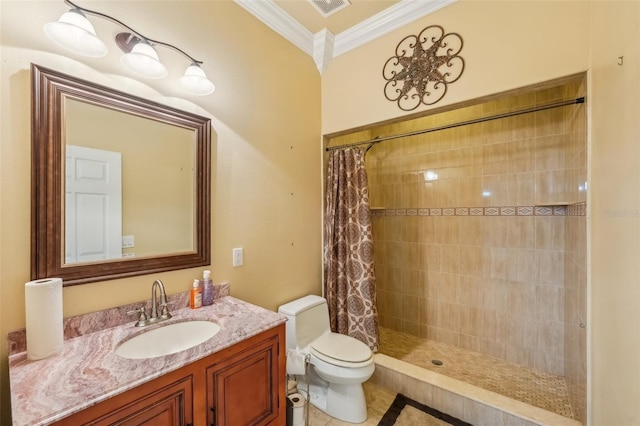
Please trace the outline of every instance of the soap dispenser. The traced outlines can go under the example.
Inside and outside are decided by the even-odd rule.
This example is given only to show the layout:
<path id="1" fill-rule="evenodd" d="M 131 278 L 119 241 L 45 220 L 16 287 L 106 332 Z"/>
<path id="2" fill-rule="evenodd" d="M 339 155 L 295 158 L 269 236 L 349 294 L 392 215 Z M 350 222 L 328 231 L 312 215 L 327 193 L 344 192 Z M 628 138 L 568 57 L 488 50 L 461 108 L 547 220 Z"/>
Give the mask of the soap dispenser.
<path id="1" fill-rule="evenodd" d="M 214 291 L 213 284 L 210 274 L 210 270 L 205 270 L 203 274 L 202 302 L 202 305 L 205 306 L 213 304 L 213 296 Z"/>
<path id="2" fill-rule="evenodd" d="M 199 279 L 194 279 L 193 285 L 190 294 L 190 309 L 199 309 L 202 305 L 202 294 L 199 283 Z"/>

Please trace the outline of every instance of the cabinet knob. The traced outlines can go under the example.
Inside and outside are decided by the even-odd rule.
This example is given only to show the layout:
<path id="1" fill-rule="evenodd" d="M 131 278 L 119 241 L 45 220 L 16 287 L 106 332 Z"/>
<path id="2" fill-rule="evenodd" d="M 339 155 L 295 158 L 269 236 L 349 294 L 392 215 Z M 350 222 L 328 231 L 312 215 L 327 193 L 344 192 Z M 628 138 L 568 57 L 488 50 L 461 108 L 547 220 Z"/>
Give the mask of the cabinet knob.
<path id="1" fill-rule="evenodd" d="M 216 426 L 216 418 L 215 407 L 211 407 L 210 409 L 212 413 L 212 419 L 211 426 Z"/>

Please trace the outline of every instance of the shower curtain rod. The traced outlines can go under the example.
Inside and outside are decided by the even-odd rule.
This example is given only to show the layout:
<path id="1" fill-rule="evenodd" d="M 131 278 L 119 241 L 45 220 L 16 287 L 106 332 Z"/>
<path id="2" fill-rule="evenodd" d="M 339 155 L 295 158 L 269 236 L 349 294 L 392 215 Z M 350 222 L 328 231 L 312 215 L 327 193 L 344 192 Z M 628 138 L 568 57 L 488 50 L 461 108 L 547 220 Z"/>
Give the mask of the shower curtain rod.
<path id="1" fill-rule="evenodd" d="M 583 96 L 578 98 L 559 102 L 515 111 L 498 114 L 491 116 L 468 120 L 456 123 L 439 126 L 396 135 L 380 137 L 365 141 L 328 147 L 324 150 L 328 152 L 341 149 L 351 147 L 370 144 L 366 151 L 378 143 L 389 140 L 405 137 L 418 135 L 467 125 L 476 124 L 497 119 L 506 118 L 529 113 L 537 112 L 549 109 L 571 105 L 584 103 L 585 99 Z"/>

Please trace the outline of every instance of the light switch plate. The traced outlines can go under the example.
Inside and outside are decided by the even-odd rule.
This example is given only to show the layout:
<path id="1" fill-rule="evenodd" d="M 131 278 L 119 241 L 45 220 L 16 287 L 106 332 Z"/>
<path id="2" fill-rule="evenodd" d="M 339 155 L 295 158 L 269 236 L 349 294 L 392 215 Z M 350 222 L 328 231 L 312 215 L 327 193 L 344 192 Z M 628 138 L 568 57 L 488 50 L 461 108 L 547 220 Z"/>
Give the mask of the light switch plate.
<path id="1" fill-rule="evenodd" d="M 233 266 L 235 267 L 244 265 L 243 264 L 243 248 L 234 248 L 233 251 Z"/>

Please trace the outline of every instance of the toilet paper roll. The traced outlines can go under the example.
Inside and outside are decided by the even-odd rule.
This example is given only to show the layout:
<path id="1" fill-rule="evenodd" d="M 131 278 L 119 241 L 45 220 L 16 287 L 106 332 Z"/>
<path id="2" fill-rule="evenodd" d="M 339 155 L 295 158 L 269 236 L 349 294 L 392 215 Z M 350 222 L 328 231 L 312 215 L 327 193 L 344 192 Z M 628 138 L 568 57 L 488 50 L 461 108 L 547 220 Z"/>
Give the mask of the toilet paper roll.
<path id="1" fill-rule="evenodd" d="M 28 360 L 37 360 L 54 355 L 62 351 L 63 345 L 62 281 L 59 277 L 32 281 L 25 283 L 25 302 L 26 324 L 27 356 Z"/>
<path id="2" fill-rule="evenodd" d="M 305 398 L 299 393 L 295 393 L 288 396 L 289 403 L 292 407 L 292 426 L 303 426 L 305 422 L 304 415 Z"/>
<path id="3" fill-rule="evenodd" d="M 305 353 L 297 349 L 290 349 L 287 353 L 286 366 L 287 374 L 292 375 L 305 375 Z"/>

